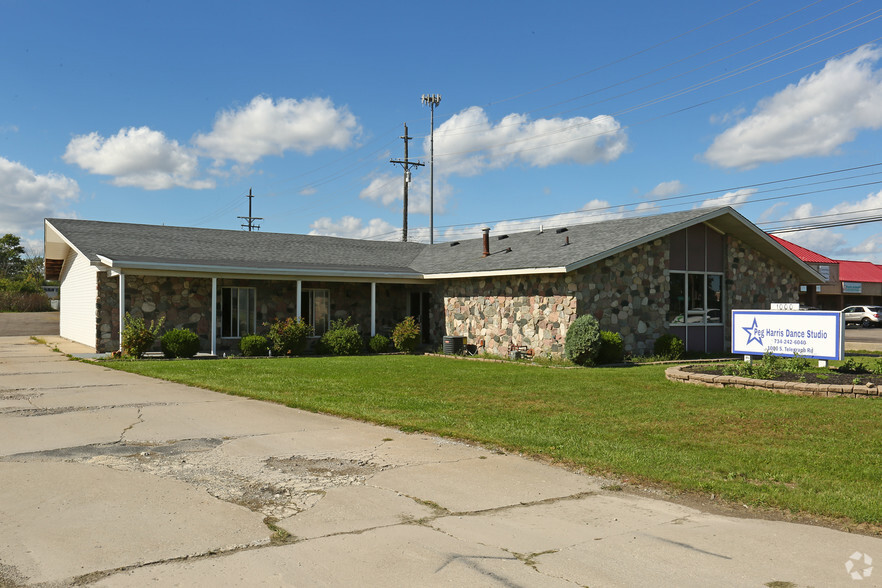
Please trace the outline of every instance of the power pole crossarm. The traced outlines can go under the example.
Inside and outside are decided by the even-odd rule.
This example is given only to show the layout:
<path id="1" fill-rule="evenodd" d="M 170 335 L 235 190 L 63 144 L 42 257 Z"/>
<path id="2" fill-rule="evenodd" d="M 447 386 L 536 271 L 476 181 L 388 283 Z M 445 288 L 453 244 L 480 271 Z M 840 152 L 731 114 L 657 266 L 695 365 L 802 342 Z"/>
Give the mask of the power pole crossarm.
<path id="1" fill-rule="evenodd" d="M 253 221 L 258 220 L 263 220 L 263 217 L 252 217 L 252 202 L 253 196 L 251 187 L 249 188 L 249 192 L 247 196 L 249 200 L 249 208 L 247 217 L 240 216 L 236 217 L 247 221 L 247 224 L 241 224 L 242 228 L 247 228 L 249 232 L 254 229 L 258 229 L 261 227 L 259 225 L 255 225 Z"/>
<path id="2" fill-rule="evenodd" d="M 407 124 L 405 122 L 404 127 L 404 135 L 400 137 L 404 142 L 404 160 L 390 160 L 390 163 L 402 165 L 404 172 L 403 203 L 403 215 L 402 238 L 403 243 L 407 241 L 408 223 L 408 185 L 410 181 L 410 167 L 424 166 L 424 164 L 419 162 L 413 162 L 408 159 L 408 141 L 412 139 L 408 134 Z"/>

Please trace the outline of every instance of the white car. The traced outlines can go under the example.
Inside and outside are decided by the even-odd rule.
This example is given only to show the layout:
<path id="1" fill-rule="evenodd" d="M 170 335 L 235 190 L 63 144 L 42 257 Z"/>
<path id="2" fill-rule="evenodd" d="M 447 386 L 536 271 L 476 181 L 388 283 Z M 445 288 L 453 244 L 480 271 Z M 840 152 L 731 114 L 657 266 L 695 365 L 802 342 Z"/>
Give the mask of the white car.
<path id="1" fill-rule="evenodd" d="M 843 315 L 843 320 L 846 325 L 851 324 L 859 324 L 863 327 L 878 326 L 882 325 L 882 307 L 876 306 L 851 306 L 846 308 L 842 311 Z"/>

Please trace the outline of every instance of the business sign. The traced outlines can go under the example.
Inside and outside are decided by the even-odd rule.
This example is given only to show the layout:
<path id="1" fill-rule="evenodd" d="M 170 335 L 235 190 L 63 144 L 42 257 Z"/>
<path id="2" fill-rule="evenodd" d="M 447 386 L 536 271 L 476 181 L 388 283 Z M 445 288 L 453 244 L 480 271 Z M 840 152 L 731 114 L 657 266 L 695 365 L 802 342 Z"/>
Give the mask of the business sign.
<path id="1" fill-rule="evenodd" d="M 842 282 L 842 289 L 843 293 L 855 293 L 860 294 L 862 291 L 862 282 Z"/>
<path id="2" fill-rule="evenodd" d="M 769 352 L 774 355 L 788 357 L 796 355 L 817 359 L 832 360 L 839 360 L 843 358 L 844 336 L 844 325 L 840 311 L 792 311 L 732 310 L 732 354 L 761 355 Z"/>

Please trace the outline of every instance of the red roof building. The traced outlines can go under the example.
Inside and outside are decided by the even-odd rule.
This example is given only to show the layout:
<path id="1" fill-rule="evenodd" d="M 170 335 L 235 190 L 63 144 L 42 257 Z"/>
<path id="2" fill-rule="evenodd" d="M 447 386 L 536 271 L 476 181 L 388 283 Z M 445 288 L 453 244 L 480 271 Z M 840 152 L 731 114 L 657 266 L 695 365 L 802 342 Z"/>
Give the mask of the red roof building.
<path id="1" fill-rule="evenodd" d="M 882 266 L 863 261 L 835 260 L 775 236 L 769 235 L 778 243 L 826 278 L 823 284 L 800 284 L 800 303 L 808 307 L 816 307 L 828 310 L 838 310 L 853 305 L 882 305 Z"/>

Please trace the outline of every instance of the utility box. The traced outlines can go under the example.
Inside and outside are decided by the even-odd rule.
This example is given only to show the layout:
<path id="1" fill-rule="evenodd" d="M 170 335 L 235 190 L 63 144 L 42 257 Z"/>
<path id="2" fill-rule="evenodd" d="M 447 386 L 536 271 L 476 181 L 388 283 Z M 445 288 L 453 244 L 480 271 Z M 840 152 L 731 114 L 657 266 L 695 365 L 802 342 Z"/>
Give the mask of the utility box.
<path id="1" fill-rule="evenodd" d="M 444 336 L 442 349 L 444 354 L 462 354 L 465 347 L 466 337 L 460 336 Z"/>

